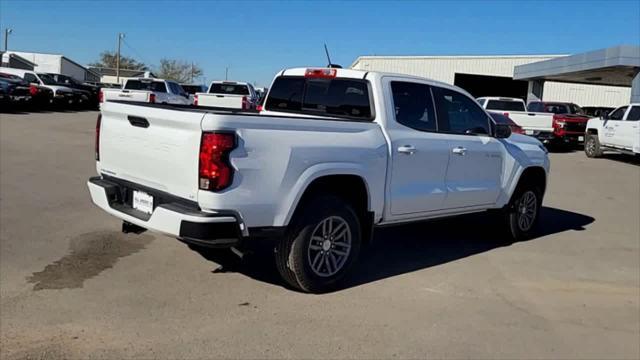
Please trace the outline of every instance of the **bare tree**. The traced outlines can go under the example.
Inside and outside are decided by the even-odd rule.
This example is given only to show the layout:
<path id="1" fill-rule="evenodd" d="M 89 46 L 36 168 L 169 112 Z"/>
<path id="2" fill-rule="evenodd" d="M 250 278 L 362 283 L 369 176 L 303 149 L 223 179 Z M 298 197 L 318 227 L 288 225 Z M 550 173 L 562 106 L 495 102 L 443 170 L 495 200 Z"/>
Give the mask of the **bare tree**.
<path id="1" fill-rule="evenodd" d="M 116 61 L 117 56 L 115 52 L 105 51 L 100 54 L 100 59 L 93 63 L 89 64 L 89 66 L 109 68 L 116 68 L 117 60 Z M 148 66 L 141 62 L 139 62 L 134 59 L 129 57 L 121 56 L 120 59 L 120 69 L 143 70 L 149 70 Z"/>
<path id="2" fill-rule="evenodd" d="M 164 79 L 169 79 L 181 83 L 191 82 L 195 79 L 203 75 L 203 70 L 198 65 L 180 60 L 168 59 L 165 58 L 161 59 L 159 68 L 157 72 L 157 76 Z"/>

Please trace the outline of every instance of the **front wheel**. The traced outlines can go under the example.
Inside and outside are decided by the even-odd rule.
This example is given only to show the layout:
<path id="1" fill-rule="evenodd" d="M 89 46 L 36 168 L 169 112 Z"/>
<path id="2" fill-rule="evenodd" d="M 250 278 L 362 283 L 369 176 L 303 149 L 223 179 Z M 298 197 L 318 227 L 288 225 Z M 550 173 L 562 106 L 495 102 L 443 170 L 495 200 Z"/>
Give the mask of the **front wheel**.
<path id="1" fill-rule="evenodd" d="M 294 288 L 305 292 L 318 293 L 326 292 L 335 288 L 345 276 L 357 258 L 361 244 L 361 234 L 359 220 L 352 206 L 336 196 L 327 195 L 317 197 L 306 203 L 301 214 L 294 219 L 289 232 L 277 245 L 275 251 L 276 264 L 279 272 L 285 281 Z"/>
<path id="2" fill-rule="evenodd" d="M 525 240 L 531 238 L 535 231 L 539 218 L 542 202 L 542 193 L 540 189 L 534 186 L 528 185 L 518 186 L 518 188 L 514 194 L 507 210 L 507 220 L 508 228 L 513 239 L 517 241 Z"/>
<path id="3" fill-rule="evenodd" d="M 585 142 L 584 149 L 586 156 L 590 158 L 596 158 L 601 156 L 602 152 L 597 134 L 592 134 L 588 135 Z"/>

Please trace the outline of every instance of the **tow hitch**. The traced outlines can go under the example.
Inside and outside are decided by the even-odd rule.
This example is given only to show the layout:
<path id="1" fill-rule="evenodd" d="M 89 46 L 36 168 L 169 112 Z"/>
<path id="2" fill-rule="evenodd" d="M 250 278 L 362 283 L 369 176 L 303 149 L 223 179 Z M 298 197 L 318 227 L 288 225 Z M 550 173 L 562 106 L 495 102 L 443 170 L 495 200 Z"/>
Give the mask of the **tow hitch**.
<path id="1" fill-rule="evenodd" d="M 140 234 L 146 231 L 147 231 L 147 229 L 131 223 L 126 221 L 123 221 L 122 226 L 122 232 L 126 234 L 131 233 Z"/>

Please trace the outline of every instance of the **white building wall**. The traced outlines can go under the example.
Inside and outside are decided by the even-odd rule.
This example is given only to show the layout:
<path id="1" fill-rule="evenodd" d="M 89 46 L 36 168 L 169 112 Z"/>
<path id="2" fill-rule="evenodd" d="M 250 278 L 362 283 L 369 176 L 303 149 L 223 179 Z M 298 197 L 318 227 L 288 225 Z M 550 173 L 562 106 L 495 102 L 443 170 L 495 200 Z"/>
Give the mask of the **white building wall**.
<path id="1" fill-rule="evenodd" d="M 366 56 L 360 57 L 352 64 L 351 68 L 364 70 L 397 73 L 418 76 L 453 84 L 457 73 L 494 76 L 512 77 L 515 66 L 564 56 L 560 55 L 516 56 L 375 56 Z M 616 106 L 629 102 L 631 88 L 593 85 L 546 82 L 544 87 L 543 100 L 573 102 L 582 106 Z"/>
<path id="2" fill-rule="evenodd" d="M 85 81 L 86 71 L 83 67 L 76 64 L 70 61 L 63 57 L 61 60 L 61 67 L 59 73 L 72 77 L 79 81 L 83 82 Z"/>
<path id="3" fill-rule="evenodd" d="M 552 82 L 545 82 L 543 93 L 543 100 L 548 101 L 561 101 L 572 102 L 582 106 L 600 106 L 617 107 L 628 103 L 631 95 L 631 88 L 610 86 L 581 84 Z"/>

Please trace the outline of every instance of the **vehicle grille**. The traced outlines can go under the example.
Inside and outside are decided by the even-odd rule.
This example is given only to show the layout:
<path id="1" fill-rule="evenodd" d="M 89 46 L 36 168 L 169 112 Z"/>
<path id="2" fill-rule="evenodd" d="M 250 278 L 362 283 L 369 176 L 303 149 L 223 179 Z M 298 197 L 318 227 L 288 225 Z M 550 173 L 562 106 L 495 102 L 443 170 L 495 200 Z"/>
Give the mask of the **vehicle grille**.
<path id="1" fill-rule="evenodd" d="M 586 122 L 567 122 L 565 126 L 565 130 L 571 132 L 584 132 L 586 128 Z"/>

